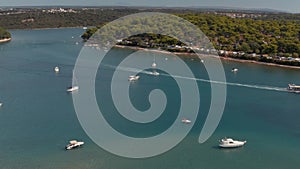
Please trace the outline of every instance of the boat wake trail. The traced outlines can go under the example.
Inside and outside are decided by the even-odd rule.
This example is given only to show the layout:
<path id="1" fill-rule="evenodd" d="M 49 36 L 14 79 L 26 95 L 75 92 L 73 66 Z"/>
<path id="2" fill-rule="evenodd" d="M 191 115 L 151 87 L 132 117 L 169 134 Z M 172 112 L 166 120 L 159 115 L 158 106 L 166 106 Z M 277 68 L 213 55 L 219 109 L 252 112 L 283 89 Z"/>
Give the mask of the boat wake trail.
<path id="1" fill-rule="evenodd" d="M 188 80 L 192 80 L 201 82 L 218 84 L 230 86 L 244 87 L 247 88 L 257 89 L 274 91 L 287 92 L 287 89 L 285 88 L 270 86 L 257 85 L 247 84 L 235 83 L 229 82 L 215 81 L 207 79 L 195 78 L 181 76 L 175 75 L 173 75 L 162 73 L 161 72 L 160 76 L 165 76 L 182 79 Z M 143 73 L 151 75 L 154 72 L 139 69 L 135 68 L 123 67 L 118 67 L 110 65 L 104 65 L 104 66 L 112 68 L 118 68 L 118 70 L 119 70 L 136 73 Z"/>
<path id="2" fill-rule="evenodd" d="M 221 84 L 230 86 L 234 86 L 250 88 L 257 89 L 265 90 L 278 91 L 287 92 L 287 89 L 285 88 L 283 88 L 271 86 L 254 85 L 248 84 L 234 83 L 228 82 L 214 81 L 205 79 L 193 78 L 186 77 L 180 76 L 175 76 L 177 75 L 171 77 L 186 79 L 189 80 L 194 80 L 202 82 L 218 84 Z M 164 75 L 166 74 L 161 74 Z"/>

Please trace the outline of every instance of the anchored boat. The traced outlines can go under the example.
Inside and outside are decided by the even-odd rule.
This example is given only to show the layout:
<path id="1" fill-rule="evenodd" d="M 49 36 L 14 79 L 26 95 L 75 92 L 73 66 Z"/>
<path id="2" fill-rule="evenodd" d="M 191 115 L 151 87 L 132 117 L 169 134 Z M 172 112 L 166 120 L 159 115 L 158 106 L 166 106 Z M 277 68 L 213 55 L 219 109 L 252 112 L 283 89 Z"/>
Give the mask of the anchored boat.
<path id="1" fill-rule="evenodd" d="M 242 141 L 234 140 L 231 138 L 225 138 L 227 137 L 224 138 L 219 141 L 220 143 L 219 142 L 219 147 L 224 148 L 234 148 L 243 146 L 246 142 L 247 141 Z"/>
<path id="2" fill-rule="evenodd" d="M 128 77 L 128 80 L 131 81 L 135 81 L 139 79 L 140 77 L 141 76 L 136 76 L 132 75 Z"/>
<path id="3" fill-rule="evenodd" d="M 66 150 L 70 150 L 76 148 L 77 148 L 84 144 L 84 142 L 79 142 L 76 140 L 72 140 L 68 142 L 70 143 L 65 147 Z"/>

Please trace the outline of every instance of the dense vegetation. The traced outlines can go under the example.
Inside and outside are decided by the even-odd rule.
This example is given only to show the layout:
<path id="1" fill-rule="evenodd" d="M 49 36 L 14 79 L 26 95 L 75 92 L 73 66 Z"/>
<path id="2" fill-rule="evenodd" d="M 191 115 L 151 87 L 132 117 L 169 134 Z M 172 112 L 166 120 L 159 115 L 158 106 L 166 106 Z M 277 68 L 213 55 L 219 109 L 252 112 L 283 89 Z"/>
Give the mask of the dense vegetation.
<path id="1" fill-rule="evenodd" d="M 268 20 L 242 19 L 231 18 L 226 16 L 213 15 L 201 14 L 183 14 L 178 16 L 180 16 L 188 20 L 199 27 L 210 39 L 214 44 L 217 49 L 229 51 L 242 51 L 248 53 L 268 54 L 273 55 L 278 54 L 284 56 L 288 56 L 299 57 L 300 51 L 300 25 L 298 20 Z"/>
<path id="2" fill-rule="evenodd" d="M 33 8 L 35 9 L 28 8 L 12 9 L 14 10 L 3 11 L 2 12 L 0 8 L 0 27 L 3 27 L 7 29 L 22 29 L 45 28 L 73 27 L 94 26 L 101 25 L 124 16 L 135 13 L 149 11 L 172 13 L 176 11 L 183 14 L 186 10 L 164 9 L 153 9 L 133 8 L 119 7 L 110 8 L 112 7 L 94 8 L 64 8 L 65 11 L 72 10 L 72 12 L 58 12 L 60 11 L 48 12 L 52 9 L 58 10 L 61 9 L 56 7 L 48 8 Z"/>
<path id="3" fill-rule="evenodd" d="M 11 38 L 11 34 L 6 30 L 5 29 L 0 27 L 0 41 L 2 39 Z"/>
<path id="4" fill-rule="evenodd" d="M 162 9 L 156 8 L 152 9 L 146 8 L 107 8 L 72 8 L 73 12 L 46 12 L 50 9 L 16 9 L 8 14 L 4 11 L 0 12 L 0 26 L 10 29 L 19 29 L 63 27 L 90 26 L 98 26 L 98 28 L 94 28 L 89 29 L 82 35 L 83 39 L 88 39 L 100 27 L 113 20 L 129 14 L 148 11 L 171 13 L 183 18 L 189 21 L 200 28 L 208 37 L 211 41 L 216 49 L 220 50 L 246 53 L 242 56 L 237 56 L 243 59 L 252 59 L 256 60 L 269 61 L 268 57 L 289 57 L 298 58 L 300 54 L 300 14 L 275 13 L 271 13 L 244 11 L 222 11 L 186 9 Z M 179 45 L 183 46 L 184 44 L 173 38 L 161 35 L 145 34 L 142 34 L 125 39 L 130 42 L 130 45 L 153 48 L 164 47 Z M 246 17 L 229 17 L 233 13 L 246 14 Z M 266 57 L 254 58 L 249 55 L 253 53 L 258 54 L 255 56 L 268 56 Z M 129 45 L 124 41 L 119 44 Z M 236 56 L 231 56 L 227 55 L 231 57 L 238 57 Z"/>
<path id="5" fill-rule="evenodd" d="M 177 14 L 181 17 L 198 26 L 209 38 L 213 43 L 215 48 L 219 50 L 232 51 L 241 51 L 246 53 L 267 54 L 271 56 L 277 55 L 287 57 L 299 57 L 300 53 L 300 25 L 298 20 L 261 20 L 245 18 L 239 19 L 225 16 L 209 14 L 199 14 L 187 13 L 185 14 Z M 179 45 L 183 45 L 177 40 L 166 36 L 147 34 L 142 34 L 140 35 L 131 37 L 127 39 L 133 45 L 145 47 L 162 47 L 161 44 L 172 46 Z M 96 27 L 87 31 L 82 37 L 86 39 L 96 31 Z M 155 27 L 155 22 L 151 26 Z M 143 21 L 137 21 L 138 23 Z"/>

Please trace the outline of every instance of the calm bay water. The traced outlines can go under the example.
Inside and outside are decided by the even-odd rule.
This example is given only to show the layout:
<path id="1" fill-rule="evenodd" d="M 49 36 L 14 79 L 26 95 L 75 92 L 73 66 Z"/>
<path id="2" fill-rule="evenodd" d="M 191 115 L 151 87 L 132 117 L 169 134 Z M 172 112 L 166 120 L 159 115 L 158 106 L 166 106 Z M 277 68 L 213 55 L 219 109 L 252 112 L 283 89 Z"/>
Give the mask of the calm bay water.
<path id="1" fill-rule="evenodd" d="M 215 169 L 220 168 L 267 169 L 298 168 L 300 164 L 300 122 L 300 112 L 298 107 L 300 95 L 279 91 L 291 83 L 300 84 L 300 70 L 226 61 L 223 62 L 228 84 L 227 89 L 227 100 L 223 117 L 216 131 L 210 139 L 203 144 L 198 144 L 198 137 L 207 114 L 210 102 L 210 84 L 200 79 L 208 79 L 200 60 L 188 58 L 184 59 L 194 72 L 197 79 L 201 96 L 201 106 L 196 123 L 187 137 L 173 149 L 161 155 L 145 159 L 131 159 L 119 157 L 103 150 L 93 143 L 85 133 L 78 122 L 72 101 L 72 95 L 65 91 L 72 81 L 72 72 L 74 64 L 83 44 L 79 36 L 83 33 L 83 29 L 67 29 L 29 30 L 12 30 L 13 40 L 5 44 L 0 44 L 0 102 L 4 103 L 0 110 L 0 168 L 68 168 L 143 169 Z M 179 94 L 172 79 L 161 76 L 155 77 L 148 75 L 132 85 L 132 101 L 139 109 L 144 110 L 149 106 L 147 100 L 147 91 L 156 88 L 169 90 L 170 98 L 177 98 Z M 129 135 L 139 137 L 153 135 L 161 132 L 171 124 L 174 117 L 164 116 L 159 125 L 142 128 L 127 124 L 113 114 L 107 114 L 106 117 L 111 120 L 112 126 Z M 107 92 L 109 80 L 109 74 L 113 72 L 112 66 L 105 66 L 102 74 L 97 74 L 96 89 L 97 100 L 108 100 Z M 225 136 L 248 140 L 247 144 L 243 148 L 226 150 L 217 148 L 218 140 Z M 110 59 L 106 62 L 115 65 L 124 55 L 133 51 L 126 49 L 114 49 L 110 54 Z M 65 151 L 64 147 L 71 138 L 86 141 L 84 147 L 73 151 Z M 169 112 L 176 111 L 178 100 L 174 99 L 174 104 L 168 107 Z M 156 54 L 157 63 L 168 55 Z M 60 74 L 55 74 L 53 70 L 54 66 L 60 66 Z M 235 74 L 230 71 L 234 67 L 239 68 L 239 72 Z M 146 52 L 140 57 L 149 57 Z M 111 109 L 109 105 L 103 109 Z"/>

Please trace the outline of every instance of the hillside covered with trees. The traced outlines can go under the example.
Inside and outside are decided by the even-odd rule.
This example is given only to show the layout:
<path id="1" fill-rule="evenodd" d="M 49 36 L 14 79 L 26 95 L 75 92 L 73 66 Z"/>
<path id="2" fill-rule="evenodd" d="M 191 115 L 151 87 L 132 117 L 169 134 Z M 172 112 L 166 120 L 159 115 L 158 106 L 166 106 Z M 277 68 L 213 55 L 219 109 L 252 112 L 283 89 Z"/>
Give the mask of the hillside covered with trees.
<path id="1" fill-rule="evenodd" d="M 183 14 L 175 14 L 185 19 L 198 26 L 209 39 L 217 50 L 232 51 L 239 51 L 250 54 L 252 53 L 264 55 L 290 57 L 298 58 L 300 54 L 300 24 L 299 20 L 284 20 L 280 19 L 274 20 L 266 20 L 247 18 L 231 18 L 231 17 L 213 14 L 193 13 L 187 13 Z M 141 34 L 141 35 L 130 37 L 125 40 L 131 44 L 123 42 L 120 44 L 127 45 L 131 45 L 143 47 L 151 47 L 155 48 L 160 47 L 167 46 L 183 45 L 182 43 L 175 39 L 166 36 L 146 34 Z M 82 35 L 83 39 L 88 39 L 93 33 L 97 31 L 97 27 L 89 29 Z M 137 19 L 136 23 L 142 23 L 143 21 Z M 155 26 L 155 23 L 149 25 Z M 115 31 L 118 31 L 117 26 Z"/>
<path id="2" fill-rule="evenodd" d="M 83 7 L 69 8 L 47 7 L 49 8 L 28 8 L 12 9 L 8 11 L 0 11 L 0 26 L 9 29 L 55 28 L 64 27 L 79 27 L 93 26 L 82 35 L 83 40 L 87 40 L 99 28 L 111 21 L 130 14 L 141 12 L 160 12 L 173 14 L 187 20 L 200 28 L 213 44 L 215 49 L 219 50 L 221 56 L 224 56 L 271 62 L 283 62 L 289 64 L 291 60 L 299 66 L 300 46 L 300 14 L 274 13 L 259 11 L 240 11 L 204 9 L 160 8 L 148 8 L 138 7 L 134 8 L 122 7 L 106 7 L 84 8 Z M 126 45 L 137 46 L 147 48 L 163 48 L 170 51 L 189 52 L 193 52 L 189 49 L 183 48 L 173 48 L 180 46 L 187 46 L 174 38 L 161 35 L 145 34 L 140 34 L 123 40 L 119 45 Z M 199 48 L 204 48 L 200 45 Z"/>

